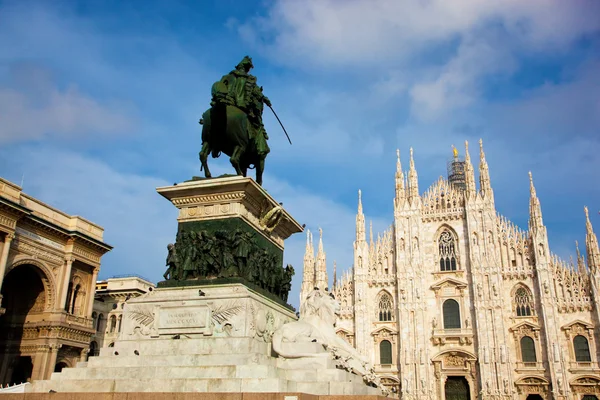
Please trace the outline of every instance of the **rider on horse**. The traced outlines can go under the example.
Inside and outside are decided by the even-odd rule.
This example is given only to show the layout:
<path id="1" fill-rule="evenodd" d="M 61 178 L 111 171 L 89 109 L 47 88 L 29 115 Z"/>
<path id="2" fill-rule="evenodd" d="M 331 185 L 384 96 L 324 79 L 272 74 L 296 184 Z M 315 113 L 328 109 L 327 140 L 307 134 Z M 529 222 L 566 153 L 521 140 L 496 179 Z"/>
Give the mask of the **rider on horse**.
<path id="1" fill-rule="evenodd" d="M 267 143 L 268 137 L 262 121 L 263 105 L 271 106 L 270 100 L 263 94 L 262 88 L 256 85 L 257 78 L 248 72 L 253 68 L 252 60 L 249 56 L 245 56 L 235 69 L 213 85 L 211 106 L 222 105 L 226 105 L 235 106 L 246 114 L 250 123 L 249 136 L 254 142 L 258 154 L 266 156 L 270 150 Z"/>

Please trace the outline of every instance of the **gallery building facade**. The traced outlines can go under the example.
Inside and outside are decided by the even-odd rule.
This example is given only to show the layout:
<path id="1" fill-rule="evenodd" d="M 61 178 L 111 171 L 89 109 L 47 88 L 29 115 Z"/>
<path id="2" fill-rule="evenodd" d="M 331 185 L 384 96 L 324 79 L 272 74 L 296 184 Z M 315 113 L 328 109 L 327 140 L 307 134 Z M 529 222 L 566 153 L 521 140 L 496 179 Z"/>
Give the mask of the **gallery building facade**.
<path id="1" fill-rule="evenodd" d="M 406 178 L 398 156 L 395 184 L 394 223 L 374 241 L 372 231 L 368 240 L 362 202 L 359 194 L 353 267 L 339 279 L 334 276 L 333 292 L 342 307 L 337 323 L 337 333 L 370 359 L 381 379 L 404 399 L 559 399 L 596 400 L 600 398 L 599 338 L 600 308 L 600 252 L 588 213 L 585 208 L 586 249 L 583 255 L 577 250 L 577 261 L 565 262 L 550 251 L 540 203 L 530 178 L 529 227 L 523 231 L 497 212 L 485 154 L 480 142 L 479 179 L 478 189 L 467 146 L 464 160 L 456 153 L 448 165 L 448 179 L 441 178 L 423 194 L 419 192 L 417 174 L 411 151 L 409 171 Z M 305 257 L 301 301 L 314 286 L 325 288 L 328 281 L 325 254 L 321 239 L 316 255 L 309 232 Z"/>
<path id="2" fill-rule="evenodd" d="M 140 276 L 132 275 L 125 275 L 121 276 L 117 276 L 102 280 L 96 282 L 96 292 L 92 314 L 93 325 L 95 328 L 95 332 L 91 338 L 88 357 L 98 355 L 100 348 L 107 347 L 111 347 L 119 337 L 122 331 L 123 319 L 123 311 L 126 301 L 139 296 L 153 290 L 155 286 L 155 284 Z"/>
<path id="3" fill-rule="evenodd" d="M 92 316 L 94 301 L 94 289 L 101 263 L 101 257 L 112 248 L 103 241 L 103 228 L 81 217 L 68 215 L 24 193 L 19 186 L 0 177 L 0 384 L 11 384 L 49 378 L 52 372 L 74 366 L 77 362 L 86 358 L 90 340 L 95 331 Z"/>

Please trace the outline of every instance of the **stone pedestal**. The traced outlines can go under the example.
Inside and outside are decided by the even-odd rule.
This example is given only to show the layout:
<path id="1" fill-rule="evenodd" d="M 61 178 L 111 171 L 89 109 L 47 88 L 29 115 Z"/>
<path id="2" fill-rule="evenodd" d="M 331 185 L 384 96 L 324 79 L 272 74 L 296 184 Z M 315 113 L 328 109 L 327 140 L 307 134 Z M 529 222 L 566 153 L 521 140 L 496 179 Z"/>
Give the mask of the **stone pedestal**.
<path id="1" fill-rule="evenodd" d="M 158 287 L 239 282 L 244 283 L 268 296 L 286 302 L 294 267 L 283 268 L 283 258 L 284 240 L 294 233 L 304 230 L 264 189 L 249 178 L 233 176 L 220 178 L 194 180 L 171 186 L 157 188 L 158 192 L 179 209 L 177 238 L 170 252 L 171 267 L 164 276 L 168 279 L 159 283 Z"/>
<path id="2" fill-rule="evenodd" d="M 286 360 L 273 355 L 272 336 L 279 328 L 297 319 L 292 307 L 286 303 L 293 269 L 282 266 L 284 240 L 303 228 L 265 191 L 250 178 L 231 177 L 192 181 L 157 189 L 158 193 L 168 199 L 179 209 L 177 241 L 169 258 L 172 262 L 164 281 L 154 290 L 127 302 L 124 308 L 122 330 L 119 338 L 112 347 L 100 349 L 100 355 L 53 374 L 50 380 L 35 382 L 25 390 L 32 392 L 211 392 L 302 392 L 312 394 L 379 394 L 379 390 L 365 384 L 362 377 L 338 368 L 332 358 L 322 357 L 311 360 Z M 317 343 L 305 343 L 309 347 L 318 349 Z"/>

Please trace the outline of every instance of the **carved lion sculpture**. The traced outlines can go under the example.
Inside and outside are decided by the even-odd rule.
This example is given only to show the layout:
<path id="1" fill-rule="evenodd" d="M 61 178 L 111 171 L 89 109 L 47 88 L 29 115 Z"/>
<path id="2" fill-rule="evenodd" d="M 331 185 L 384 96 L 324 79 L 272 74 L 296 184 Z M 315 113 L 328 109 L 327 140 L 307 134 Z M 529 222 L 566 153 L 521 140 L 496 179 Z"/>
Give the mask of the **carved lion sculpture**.
<path id="1" fill-rule="evenodd" d="M 330 357 L 337 361 L 338 366 L 363 377 L 366 383 L 376 387 L 381 387 L 379 380 L 374 376 L 373 369 L 365 358 L 351 345 L 337 335 L 334 329 L 336 318 L 340 310 L 340 305 L 329 292 L 315 288 L 307 297 L 300 309 L 300 319 L 295 322 L 287 323 L 274 332 L 272 340 L 273 350 L 280 356 L 285 358 Z M 300 350 L 295 350 L 293 345 L 285 345 L 283 344 L 304 343 L 315 342 L 321 344 L 326 351 L 313 353 Z"/>

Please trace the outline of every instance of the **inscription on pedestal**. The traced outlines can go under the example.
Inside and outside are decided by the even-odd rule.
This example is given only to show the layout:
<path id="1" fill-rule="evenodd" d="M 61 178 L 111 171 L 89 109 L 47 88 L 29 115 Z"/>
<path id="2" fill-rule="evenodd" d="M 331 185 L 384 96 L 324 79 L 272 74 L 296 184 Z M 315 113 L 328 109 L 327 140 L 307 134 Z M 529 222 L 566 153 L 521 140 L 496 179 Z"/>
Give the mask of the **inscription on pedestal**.
<path id="1" fill-rule="evenodd" d="M 202 333 L 206 335 L 211 335 L 210 314 L 210 309 L 206 306 L 199 305 L 197 306 L 164 307 L 159 310 L 159 334 L 192 333 Z"/>

